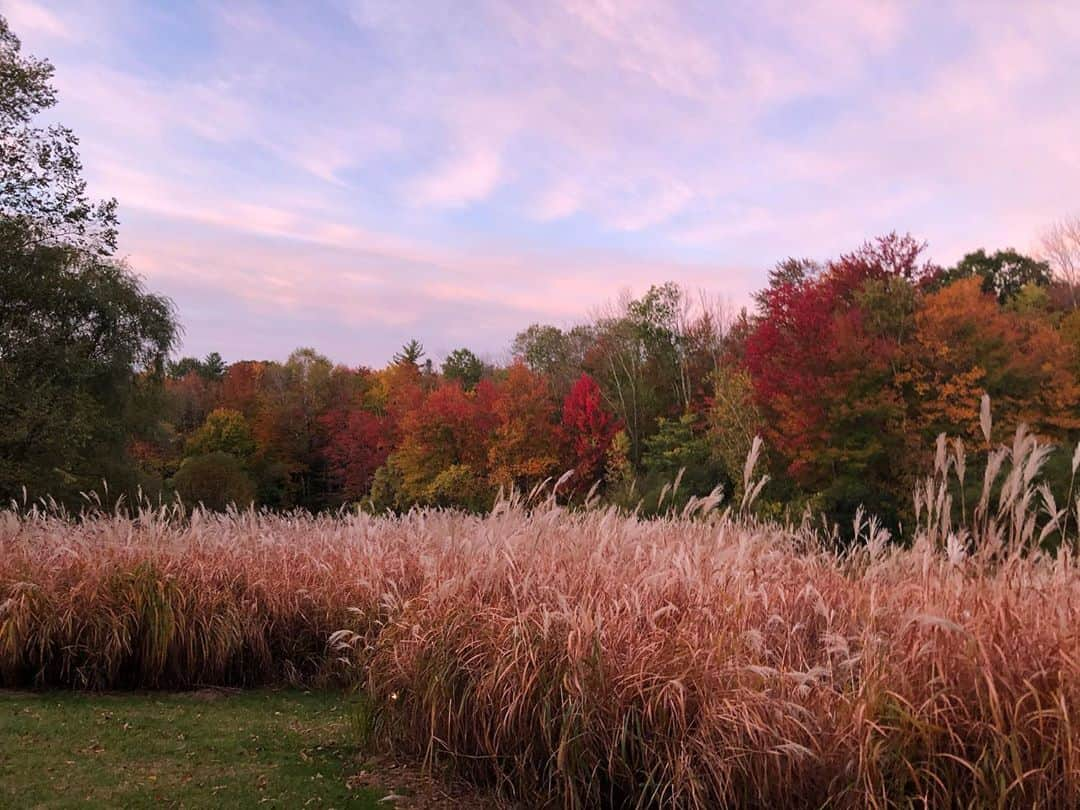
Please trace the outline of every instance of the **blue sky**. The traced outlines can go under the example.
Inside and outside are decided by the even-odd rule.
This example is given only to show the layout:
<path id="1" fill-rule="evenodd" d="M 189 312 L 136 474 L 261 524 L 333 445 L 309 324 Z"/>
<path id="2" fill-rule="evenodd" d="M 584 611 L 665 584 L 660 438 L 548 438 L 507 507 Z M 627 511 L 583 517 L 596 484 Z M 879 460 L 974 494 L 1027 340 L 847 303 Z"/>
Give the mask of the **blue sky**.
<path id="1" fill-rule="evenodd" d="M 1041 228 L 1080 208 L 1080 3 L 639 2 L 635 0 L 265 3 L 163 3 L 0 0 L 0 9 L 29 51 L 54 61 L 61 100 L 55 115 L 78 132 L 91 189 L 122 204 L 122 252 L 149 284 L 177 302 L 189 354 L 218 350 L 227 359 L 284 357 L 297 345 L 313 345 L 341 363 L 380 365 L 409 337 L 422 339 L 435 359 L 461 344 L 493 358 L 502 358 L 514 333 L 535 320 L 570 325 L 620 293 L 671 279 L 741 307 L 775 261 L 790 255 L 825 258 L 893 228 L 926 239 L 931 257 L 948 263 L 974 247 L 1034 249 Z"/>

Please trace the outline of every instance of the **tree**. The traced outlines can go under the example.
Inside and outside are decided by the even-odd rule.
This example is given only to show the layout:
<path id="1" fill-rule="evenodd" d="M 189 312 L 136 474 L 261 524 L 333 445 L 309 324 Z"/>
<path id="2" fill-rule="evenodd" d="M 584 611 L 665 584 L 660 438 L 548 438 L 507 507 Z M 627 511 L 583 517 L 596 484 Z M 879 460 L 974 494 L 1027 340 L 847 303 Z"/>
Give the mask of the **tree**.
<path id="1" fill-rule="evenodd" d="M 973 277 L 981 279 L 983 291 L 996 295 L 1000 303 L 1004 304 L 1017 297 L 1025 286 L 1032 285 L 1039 287 L 1048 286 L 1052 280 L 1050 266 L 1044 261 L 1039 261 L 1009 248 L 989 255 L 982 249 L 967 254 L 955 266 L 943 271 L 933 280 L 932 288 L 939 289 L 961 279 Z"/>
<path id="2" fill-rule="evenodd" d="M 586 367 L 599 383 L 609 406 L 622 422 L 630 443 L 630 458 L 635 465 L 640 461 L 642 442 L 655 428 L 658 416 L 674 416 L 685 411 L 683 376 L 681 372 L 678 324 L 683 308 L 682 292 L 673 283 L 652 287 L 638 300 L 626 294 L 598 320 L 594 327 L 596 338 L 586 359 Z"/>
<path id="3" fill-rule="evenodd" d="M 402 440 L 386 463 L 396 471 L 390 480 L 398 479 L 402 492 L 396 499 L 399 504 L 427 503 L 431 485 L 440 473 L 454 465 L 466 465 L 475 476 L 487 477 L 489 444 L 498 422 L 494 407 L 498 394 L 493 385 L 482 380 L 475 390 L 467 393 L 457 383 L 444 383 L 426 396 L 416 409 L 405 414 L 401 424 Z"/>
<path id="4" fill-rule="evenodd" d="M 393 362 L 399 365 L 407 365 L 418 366 L 419 362 L 425 355 L 423 344 L 415 339 L 412 339 L 403 346 L 401 350 L 394 355 Z"/>
<path id="5" fill-rule="evenodd" d="M 1068 293 L 1071 308 L 1076 310 L 1080 288 L 1080 216 L 1063 219 L 1049 227 L 1044 233 L 1041 240 L 1041 251 L 1056 278 L 1064 285 Z"/>
<path id="6" fill-rule="evenodd" d="M 745 342 L 745 363 L 752 379 L 757 405 L 765 420 L 765 439 L 786 472 L 807 495 L 820 494 L 823 505 L 844 525 L 861 504 L 888 520 L 896 521 L 900 477 L 896 465 L 904 435 L 904 407 L 893 383 L 903 343 L 910 332 L 917 288 L 938 271 L 919 259 L 924 246 L 909 236 L 890 234 L 826 264 L 819 274 L 782 280 L 762 293 L 759 314 Z"/>
<path id="7" fill-rule="evenodd" d="M 1076 378 L 1080 380 L 1080 310 L 1074 310 L 1063 318 L 1059 327 L 1059 333 L 1062 340 L 1069 350 L 1069 362 Z"/>
<path id="8" fill-rule="evenodd" d="M 564 437 L 575 473 L 570 486 L 579 491 L 586 490 L 603 475 L 608 452 L 615 435 L 620 429 L 619 421 L 605 407 L 600 389 L 595 380 L 587 374 L 581 374 L 564 401 L 561 423 Z"/>
<path id="9" fill-rule="evenodd" d="M 258 409 L 253 421 L 253 428 L 260 450 L 259 455 L 266 471 L 260 480 L 263 496 L 276 505 L 285 507 L 298 506 L 317 508 L 330 505 L 327 466 L 323 450 L 327 442 L 326 427 L 321 418 L 335 403 L 335 368 L 328 359 L 308 347 L 294 350 L 285 364 L 269 363 L 264 366 L 260 377 Z"/>
<path id="10" fill-rule="evenodd" d="M 116 201 L 93 202 L 87 197 L 77 139 L 70 129 L 58 124 L 45 127 L 33 126 L 33 118 L 56 104 L 56 93 L 51 84 L 54 68 L 48 61 L 22 55 L 20 42 L 10 29 L 6 20 L 0 15 L 0 155 L 0 248 L 8 257 L 45 246 L 62 247 L 106 256 L 115 250 L 117 233 Z"/>
<path id="11" fill-rule="evenodd" d="M 166 377 L 164 381 L 165 401 L 164 412 L 166 416 L 180 433 L 188 433 L 198 428 L 204 421 L 220 398 L 215 386 L 194 370 L 190 370 L 183 377 L 177 378 Z"/>
<path id="12" fill-rule="evenodd" d="M 708 495 L 718 484 L 730 492 L 731 483 L 722 465 L 712 452 L 707 436 L 700 430 L 697 417 L 691 413 L 676 419 L 660 419 L 657 432 L 645 440 L 642 461 L 645 477 L 643 491 L 645 508 L 660 509 L 667 505 L 677 509 L 686 503 L 690 497 Z M 659 501 L 663 492 L 664 502 Z"/>
<path id="13" fill-rule="evenodd" d="M 324 418 L 330 432 L 325 452 L 328 460 L 330 473 L 341 488 L 342 496 L 347 500 L 359 500 L 369 492 L 377 470 L 385 464 L 393 447 L 393 434 L 386 417 L 361 408 L 332 412 Z"/>
<path id="14" fill-rule="evenodd" d="M 173 344 L 177 332 L 169 301 L 146 292 L 139 281 L 121 266 L 62 248 L 39 246 L 20 256 L 9 255 L 0 269 L 0 399 L 0 498 L 12 497 L 24 484 L 35 493 L 74 498 L 80 489 L 97 487 L 103 476 L 110 476 L 116 489 L 131 477 L 125 457 L 132 430 L 138 426 L 130 422 L 141 389 L 160 384 L 160 375 L 154 373 Z"/>
<path id="15" fill-rule="evenodd" d="M 466 348 L 457 348 L 447 356 L 442 365 L 442 373 L 446 379 L 459 382 L 466 391 L 471 390 L 479 383 L 484 374 L 485 369 L 484 364 L 473 352 Z"/>
<path id="16" fill-rule="evenodd" d="M 204 455 L 219 451 L 227 453 L 244 463 L 251 459 L 257 448 L 251 429 L 242 413 L 231 409 L 219 408 L 212 411 L 199 429 L 187 441 L 187 456 Z"/>
<path id="17" fill-rule="evenodd" d="M 453 464 L 438 473 L 428 487 L 425 496 L 425 502 L 431 506 L 460 509 L 472 512 L 483 512 L 492 508 L 493 494 L 491 489 L 483 478 L 476 474 L 470 466 L 465 464 Z"/>
<path id="18" fill-rule="evenodd" d="M 226 452 L 217 451 L 207 454 L 186 458 L 172 480 L 173 489 L 189 507 L 200 503 L 207 509 L 222 511 L 233 505 L 243 508 L 251 504 L 255 496 L 255 486 L 240 460 Z"/>
<path id="19" fill-rule="evenodd" d="M 261 361 L 242 361 L 233 363 L 228 366 L 222 379 L 219 400 L 220 405 L 243 413 L 248 420 L 253 419 L 258 411 L 260 392 L 265 371 L 269 364 Z"/>
<path id="20" fill-rule="evenodd" d="M 982 291 L 979 280 L 972 278 L 957 282 L 928 296 L 917 316 L 917 332 L 909 350 L 908 369 L 899 379 L 907 387 L 913 426 L 918 432 L 914 441 L 925 446 L 941 431 L 980 442 L 979 411 L 981 396 L 988 393 L 994 405 L 994 423 L 1002 440 L 1022 421 L 1051 439 L 1063 440 L 1079 427 L 1080 391 L 1072 367 L 1073 355 L 1061 334 L 1044 321 L 1002 309 L 993 296 Z"/>
<path id="21" fill-rule="evenodd" d="M 34 127 L 33 117 L 55 104 L 51 64 L 21 55 L 19 41 L 0 17 L 0 267 L 0 472 L 0 500 L 15 496 L 24 484 L 36 495 L 50 494 L 74 500 L 80 490 L 96 487 L 104 476 L 110 478 L 115 493 L 138 479 L 126 448 L 148 427 L 149 410 L 141 405 L 149 389 L 159 386 L 164 358 L 175 342 L 178 333 L 170 301 L 145 291 L 140 281 L 123 264 L 107 259 L 115 244 L 115 201 L 93 204 L 87 197 L 74 135 L 63 126 Z"/>
<path id="22" fill-rule="evenodd" d="M 359 373 L 360 385 L 350 398 L 340 406 L 329 410 L 321 419 L 328 432 L 325 452 L 331 477 L 340 488 L 342 497 L 348 501 L 357 501 L 369 493 L 377 470 L 385 464 L 398 438 L 397 418 L 385 408 L 384 392 L 379 386 L 379 376 L 366 370 Z"/>
<path id="23" fill-rule="evenodd" d="M 603 314 L 593 326 L 594 341 L 582 365 L 599 384 L 609 407 L 622 422 L 630 442 L 632 462 L 640 462 L 643 441 L 656 430 L 659 417 L 673 419 L 687 413 L 702 410 L 707 396 L 708 378 L 719 364 L 724 347 L 726 319 L 722 310 L 712 305 L 703 297 L 695 304 L 675 283 L 651 286 L 639 299 L 626 294 Z"/>
<path id="24" fill-rule="evenodd" d="M 627 508 L 633 507 L 636 494 L 636 479 L 634 466 L 630 458 L 630 441 L 625 429 L 620 429 L 615 434 L 609 447 L 605 464 L 604 478 L 606 485 L 606 496 L 609 501 Z"/>
<path id="25" fill-rule="evenodd" d="M 721 464 L 732 489 L 727 495 L 733 497 L 741 497 L 743 480 L 742 472 L 744 464 L 751 450 L 754 438 L 762 433 L 765 427 L 761 413 L 754 399 L 753 383 L 747 370 L 736 366 L 725 366 L 719 368 L 713 379 L 713 397 L 707 414 L 709 439 L 713 454 Z"/>
<path id="26" fill-rule="evenodd" d="M 521 361 L 531 370 L 550 379 L 555 397 L 564 397 L 582 372 L 585 358 L 595 339 L 593 327 L 586 325 L 577 325 L 566 331 L 550 325 L 534 324 L 516 335 L 511 350 L 514 358 Z"/>
<path id="27" fill-rule="evenodd" d="M 658 409 L 655 400 L 655 392 L 647 375 L 645 349 L 636 326 L 624 315 L 614 314 L 600 320 L 596 326 L 598 336 L 585 363 L 593 377 L 599 382 L 607 404 L 620 420 L 629 445 L 629 458 L 632 465 L 636 465 L 640 459 L 641 443 L 644 434 L 655 421 Z"/>
<path id="28" fill-rule="evenodd" d="M 672 281 L 658 286 L 654 285 L 639 299 L 628 301 L 627 317 L 636 332 L 644 350 L 646 374 L 657 390 L 655 400 L 661 403 L 668 399 L 674 400 L 674 410 L 684 414 L 690 409 L 691 388 L 685 362 L 686 348 L 685 331 L 687 323 L 688 302 L 682 290 Z"/>
<path id="29" fill-rule="evenodd" d="M 208 382 L 219 382 L 225 377 L 226 367 L 220 355 L 216 352 L 210 352 L 203 361 L 193 357 L 184 357 L 176 361 L 170 361 L 167 365 L 167 375 L 173 379 L 180 379 L 193 372 Z"/>
<path id="30" fill-rule="evenodd" d="M 797 287 L 819 276 L 823 269 L 819 263 L 809 258 L 802 258 L 790 257 L 777 263 L 768 273 L 768 283 L 765 289 L 752 296 L 761 309 L 767 306 L 769 292 L 786 287 Z"/>
<path id="31" fill-rule="evenodd" d="M 494 413 L 497 421 L 488 452 L 489 477 L 493 485 L 509 489 L 516 488 L 526 492 L 542 480 L 559 472 L 559 440 L 557 432 L 557 412 L 547 379 L 532 372 L 520 362 L 511 366 L 494 402 Z"/>

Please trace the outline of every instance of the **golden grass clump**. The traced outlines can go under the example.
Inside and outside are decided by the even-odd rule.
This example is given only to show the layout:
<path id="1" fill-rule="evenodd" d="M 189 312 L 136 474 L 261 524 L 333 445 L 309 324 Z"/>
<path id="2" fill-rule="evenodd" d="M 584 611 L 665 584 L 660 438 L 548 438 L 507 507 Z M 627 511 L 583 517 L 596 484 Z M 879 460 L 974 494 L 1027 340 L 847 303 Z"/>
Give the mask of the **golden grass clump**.
<path id="1" fill-rule="evenodd" d="M 402 517 L 273 515 L 249 512 L 185 517 L 167 509 L 72 520 L 40 510 L 0 512 L 0 686 L 157 687 L 347 678 L 367 694 L 368 732 L 384 743 L 487 785 L 521 803 L 589 807 L 1080 807 L 1080 576 L 1063 509 L 1034 515 L 1038 445 L 1023 438 L 967 528 L 951 525 L 947 476 L 965 466 L 943 450 L 935 477 L 920 494 L 922 523 L 910 547 L 891 544 L 871 520 L 857 522 L 861 541 L 842 553 L 828 548 L 807 531 L 714 513 L 645 521 L 610 509 L 570 511 L 550 503 L 528 510 L 511 500 L 486 517 L 419 510 Z M 1058 531 L 1053 555 L 1040 549 Z"/>

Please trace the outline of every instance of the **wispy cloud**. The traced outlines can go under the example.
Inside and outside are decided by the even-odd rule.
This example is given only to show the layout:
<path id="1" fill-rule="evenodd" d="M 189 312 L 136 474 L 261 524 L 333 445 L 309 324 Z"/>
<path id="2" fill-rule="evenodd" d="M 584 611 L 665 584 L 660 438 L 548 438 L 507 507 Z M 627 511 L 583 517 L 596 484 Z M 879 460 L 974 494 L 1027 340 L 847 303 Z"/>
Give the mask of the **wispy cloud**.
<path id="1" fill-rule="evenodd" d="M 486 199 L 497 188 L 501 174 L 501 163 L 498 153 L 489 149 L 476 149 L 449 159 L 429 174 L 419 177 L 410 184 L 410 199 L 417 204 L 450 207 L 456 207 Z"/>
<path id="2" fill-rule="evenodd" d="M 18 32 L 31 33 L 66 40 L 79 39 L 78 31 L 65 23 L 61 18 L 46 7 L 30 0 L 5 0 L 0 9 L 11 27 Z"/>
<path id="3" fill-rule="evenodd" d="M 75 0 L 0 0 L 0 8 L 31 51 L 53 59 L 62 100 L 57 115 L 79 132 L 92 189 L 121 201 L 123 247 L 138 270 L 180 303 L 190 350 L 280 356 L 293 344 L 315 343 L 342 360 L 378 363 L 406 336 L 494 353 L 530 319 L 573 320 L 626 286 L 639 290 L 669 278 L 745 301 L 773 262 L 790 254 L 826 256 L 886 229 L 911 229 L 945 262 L 976 246 L 1028 245 L 1042 223 L 1073 207 L 1080 178 L 1079 10 L 1075 3 L 1003 4 L 831 0 L 706 3 L 591 0 L 482 0 L 469 6 L 408 0 L 347 0 L 319 9 L 298 2 L 144 6 L 133 0 L 105 0 L 93 9 Z"/>

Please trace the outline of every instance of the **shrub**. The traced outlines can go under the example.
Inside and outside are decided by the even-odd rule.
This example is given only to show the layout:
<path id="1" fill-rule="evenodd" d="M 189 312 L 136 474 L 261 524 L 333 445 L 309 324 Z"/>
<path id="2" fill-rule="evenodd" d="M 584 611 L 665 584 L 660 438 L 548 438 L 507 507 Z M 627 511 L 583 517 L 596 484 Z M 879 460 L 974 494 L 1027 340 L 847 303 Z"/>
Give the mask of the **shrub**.
<path id="1" fill-rule="evenodd" d="M 189 505 L 201 504 L 208 509 L 221 511 L 232 505 L 244 507 L 251 503 L 255 495 L 255 486 L 240 460 L 228 453 L 217 451 L 202 455 L 190 457 L 184 460 L 172 480 L 173 489 Z"/>

